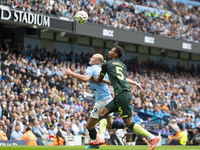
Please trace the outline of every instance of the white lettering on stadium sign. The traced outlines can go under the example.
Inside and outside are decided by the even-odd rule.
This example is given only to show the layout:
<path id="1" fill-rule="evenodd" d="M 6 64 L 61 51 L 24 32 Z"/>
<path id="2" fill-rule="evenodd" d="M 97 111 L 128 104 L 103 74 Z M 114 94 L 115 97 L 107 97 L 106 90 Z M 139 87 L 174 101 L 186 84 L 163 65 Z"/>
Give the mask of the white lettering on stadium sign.
<path id="1" fill-rule="evenodd" d="M 145 36 L 144 38 L 144 42 L 147 43 L 151 44 L 155 44 L 155 38 L 153 37 Z"/>
<path id="2" fill-rule="evenodd" d="M 192 50 L 192 44 L 188 43 L 182 43 L 182 47 L 183 49 Z"/>
<path id="3" fill-rule="evenodd" d="M 103 29 L 103 36 L 114 37 L 114 31 L 113 30 Z"/>
<path id="4" fill-rule="evenodd" d="M 0 19 L 5 20 L 11 20 L 15 22 L 18 22 L 30 24 L 41 26 L 48 27 L 50 27 L 50 17 L 38 14 L 27 12 L 16 10 L 14 10 L 12 11 L 7 8 L 0 8 L 0 12 L 1 14 Z"/>
<path id="5" fill-rule="evenodd" d="M 19 145 L 16 143 L 0 143 L 0 146 L 8 146 L 15 145 Z"/>
<path id="6" fill-rule="evenodd" d="M 27 141 L 23 141 L 11 140 L 0 140 L 0 146 L 5 146 L 18 145 L 27 145 Z"/>

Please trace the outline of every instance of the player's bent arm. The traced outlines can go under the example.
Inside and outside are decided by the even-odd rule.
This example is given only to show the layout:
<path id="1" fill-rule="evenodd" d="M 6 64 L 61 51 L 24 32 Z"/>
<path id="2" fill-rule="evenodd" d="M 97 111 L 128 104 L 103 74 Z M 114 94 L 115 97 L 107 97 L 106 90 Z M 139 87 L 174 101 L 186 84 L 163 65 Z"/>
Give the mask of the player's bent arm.
<path id="1" fill-rule="evenodd" d="M 98 80 L 97 77 L 93 77 L 91 78 L 92 82 L 96 83 L 100 83 L 96 81 Z M 103 79 L 102 82 L 106 84 L 111 85 L 111 82 L 107 80 Z M 96 78 L 96 79 L 95 80 L 95 78 Z"/>
<path id="2" fill-rule="evenodd" d="M 98 77 L 94 77 L 92 78 L 92 82 L 97 83 L 102 82 L 103 81 L 104 75 L 100 74 L 99 75 Z"/>
<path id="3" fill-rule="evenodd" d="M 111 85 L 111 82 L 107 80 L 103 79 L 102 82 L 107 84 L 110 85 Z"/>
<path id="4" fill-rule="evenodd" d="M 88 82 L 91 78 L 91 76 L 89 75 L 83 75 L 77 74 L 73 72 L 69 74 L 76 78 L 84 82 Z"/>
<path id="5" fill-rule="evenodd" d="M 132 80 L 128 78 L 126 78 L 127 82 L 130 84 L 136 85 L 139 89 L 143 91 L 143 88 L 138 84 L 140 83 L 136 83 L 138 82 Z"/>
<path id="6" fill-rule="evenodd" d="M 137 86 L 139 84 L 137 82 L 132 80 L 128 78 L 126 78 L 126 79 L 129 84 L 133 84 Z"/>

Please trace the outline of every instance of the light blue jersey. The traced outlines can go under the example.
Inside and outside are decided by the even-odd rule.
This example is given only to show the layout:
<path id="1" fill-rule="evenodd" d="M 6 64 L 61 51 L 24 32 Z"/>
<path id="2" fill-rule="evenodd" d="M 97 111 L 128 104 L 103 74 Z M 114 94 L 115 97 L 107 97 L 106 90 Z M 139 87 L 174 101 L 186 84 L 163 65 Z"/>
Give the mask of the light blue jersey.
<path id="1" fill-rule="evenodd" d="M 107 84 L 103 83 L 104 82 L 96 83 L 91 82 L 91 80 L 88 82 L 90 83 L 90 87 L 95 97 L 95 102 L 96 102 L 108 99 L 111 98 L 109 99 L 113 98 L 111 96 L 111 94 Z M 101 70 L 101 66 L 99 65 L 95 65 L 88 67 L 86 71 L 86 74 L 90 75 L 92 77 L 98 77 L 98 74 L 99 76 Z M 105 76 L 106 80 L 108 80 L 108 76 L 107 75 Z"/>

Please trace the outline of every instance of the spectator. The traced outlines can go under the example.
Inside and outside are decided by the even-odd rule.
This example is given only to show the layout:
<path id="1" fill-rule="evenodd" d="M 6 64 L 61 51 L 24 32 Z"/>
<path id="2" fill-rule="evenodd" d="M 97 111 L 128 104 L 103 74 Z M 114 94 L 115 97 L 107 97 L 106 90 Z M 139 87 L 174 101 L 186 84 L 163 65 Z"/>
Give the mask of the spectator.
<path id="1" fill-rule="evenodd" d="M 159 133 L 164 134 L 162 135 L 167 135 L 166 129 L 165 126 L 161 126 L 161 130 L 160 128 Z"/>
<path id="2" fill-rule="evenodd" d="M 79 133 L 78 131 L 78 135 L 89 135 L 89 133 L 86 127 L 86 124 L 83 124 L 80 128 Z"/>
<path id="3" fill-rule="evenodd" d="M 170 124 L 169 122 L 169 126 L 174 130 L 177 132 L 181 130 L 180 129 L 175 119 L 172 119 L 171 122 Z"/>
<path id="4" fill-rule="evenodd" d="M 12 131 L 10 140 L 21 140 L 23 135 L 22 131 L 21 133 L 21 128 L 19 124 L 16 124 L 15 128 L 16 129 Z"/>
<path id="5" fill-rule="evenodd" d="M 41 134 L 42 139 L 48 139 L 48 132 L 46 128 L 45 127 L 45 123 L 44 122 L 40 122 L 40 123 L 39 127 L 38 127 Z"/>
<path id="6" fill-rule="evenodd" d="M 146 123 L 152 123 L 151 118 L 152 117 L 147 117 L 149 118 L 145 121 L 143 122 Z"/>
<path id="7" fill-rule="evenodd" d="M 139 123 L 140 124 L 141 123 L 141 119 L 140 118 L 136 112 L 131 113 L 133 114 L 133 117 L 132 118 L 135 123 Z"/>
<path id="8" fill-rule="evenodd" d="M 57 134 L 56 132 L 56 137 L 54 141 L 51 145 L 51 146 L 64 145 L 65 145 L 65 140 L 62 135 L 62 133 L 58 130 Z"/>
<path id="9" fill-rule="evenodd" d="M 178 130 L 175 136 L 171 138 L 173 139 L 170 141 L 169 145 L 184 145 L 182 146 L 186 145 L 188 139 L 187 134 L 183 129 L 181 125 L 180 128 L 182 130 Z"/>
<path id="10" fill-rule="evenodd" d="M 172 136 L 170 134 L 169 125 L 166 125 L 165 130 L 166 131 L 162 134 L 169 136 L 168 137 Z"/>
<path id="11" fill-rule="evenodd" d="M 36 121 L 35 120 L 33 128 L 32 129 L 32 130 L 36 137 L 40 137 L 41 139 L 41 135 L 42 135 L 40 131 L 39 124 L 39 123 L 40 122 Z"/>
<path id="12" fill-rule="evenodd" d="M 74 135 L 77 135 L 80 130 L 80 129 L 78 125 L 78 120 L 76 119 L 72 119 L 71 126 L 72 131 L 73 130 Z"/>
<path id="13" fill-rule="evenodd" d="M 155 132 L 159 133 L 160 131 L 160 129 L 159 124 L 156 124 L 154 131 Z"/>
<path id="14" fill-rule="evenodd" d="M 7 119 L 8 117 L 8 112 L 6 104 L 3 104 L 3 106 L 2 115 L 4 115 Z"/>
<path id="15" fill-rule="evenodd" d="M 8 139 L 6 135 L 2 130 L 1 128 L 0 131 L 0 140 L 8 140 Z"/>
<path id="16" fill-rule="evenodd" d="M 54 137 L 56 134 L 54 130 L 54 125 L 50 125 L 50 129 L 48 130 L 49 138 L 49 139 L 54 138 Z"/>
<path id="17" fill-rule="evenodd" d="M 36 137 L 31 130 L 31 129 L 28 125 L 26 128 L 26 132 L 23 134 L 22 139 L 22 140 L 27 141 L 27 145 L 30 146 L 37 146 L 36 139 Z"/>
<path id="18" fill-rule="evenodd" d="M 198 132 L 198 129 L 194 129 L 193 131 L 193 135 L 190 141 L 190 144 L 193 145 L 200 145 L 200 132 Z"/>

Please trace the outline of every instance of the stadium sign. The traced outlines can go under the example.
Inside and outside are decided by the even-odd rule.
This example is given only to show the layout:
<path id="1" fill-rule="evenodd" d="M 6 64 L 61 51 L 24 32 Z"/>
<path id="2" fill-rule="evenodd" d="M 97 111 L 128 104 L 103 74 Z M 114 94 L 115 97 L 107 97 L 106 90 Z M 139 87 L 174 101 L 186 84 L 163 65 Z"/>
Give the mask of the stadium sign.
<path id="1" fill-rule="evenodd" d="M 11 140 L 0 140 L 0 146 L 7 146 L 20 145 L 27 145 L 27 141 L 23 141 Z"/>
<path id="2" fill-rule="evenodd" d="M 147 43 L 151 44 L 155 44 L 155 38 L 153 37 L 145 36 L 144 38 L 144 42 Z"/>
<path id="3" fill-rule="evenodd" d="M 103 36 L 114 37 L 114 31 L 113 30 L 103 29 Z"/>
<path id="4" fill-rule="evenodd" d="M 184 51 L 188 52 L 190 49 L 190 52 L 195 53 L 199 53 L 200 55 L 199 46 L 200 48 L 200 43 L 190 42 L 178 39 L 176 39 L 158 35 L 156 36 L 149 33 L 130 31 L 132 30 L 125 30 L 117 28 L 110 27 L 96 24 L 89 23 L 83 24 L 76 23 L 75 26 L 75 34 L 80 35 L 92 37 L 101 39 L 105 39 L 115 41 L 133 44 L 149 46 L 150 47 L 155 47 L 178 51 Z"/>
<path id="5" fill-rule="evenodd" d="M 7 24 L 7 23 L 20 26 L 26 26 L 40 28 L 48 28 L 53 30 L 57 30 L 62 32 L 66 32 L 73 33 L 74 29 L 74 21 L 72 18 L 68 17 L 55 17 L 38 13 L 25 11 L 17 9 L 13 9 L 7 6 L 1 5 L 0 6 L 0 23 L 3 22 L 1 23 Z"/>
<path id="6" fill-rule="evenodd" d="M 182 44 L 182 48 L 188 50 L 192 50 L 192 44 L 183 42 Z"/>
<path id="7" fill-rule="evenodd" d="M 5 20 L 10 20 L 16 22 L 31 24 L 45 27 L 50 27 L 50 17 L 48 16 L 43 15 L 29 12 L 17 10 L 11 10 L 7 7 L 1 7 L 0 10 L 0 19 Z"/>

